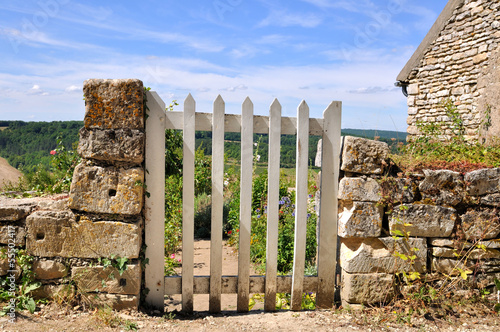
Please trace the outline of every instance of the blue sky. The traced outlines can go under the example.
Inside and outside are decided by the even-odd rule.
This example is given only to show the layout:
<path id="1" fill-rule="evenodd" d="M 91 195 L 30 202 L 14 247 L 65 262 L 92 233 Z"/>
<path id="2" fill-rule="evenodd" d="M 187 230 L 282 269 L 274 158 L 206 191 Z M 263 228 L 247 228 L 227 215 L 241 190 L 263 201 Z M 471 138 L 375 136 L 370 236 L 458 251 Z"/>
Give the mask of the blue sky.
<path id="1" fill-rule="evenodd" d="M 447 0 L 273 0 L 260 0 L 156 1 L 152 0 L 132 1 L 25 0 L 20 1 L 1 1 L 0 7 L 0 119 L 32 121 L 84 120 L 84 103 L 82 96 L 83 80 L 90 78 L 138 78 L 158 93 L 167 104 L 174 99 L 182 103 L 189 92 L 195 97 L 198 111 L 209 112 L 218 93 L 225 99 L 227 113 L 239 113 L 245 96 L 250 96 L 255 106 L 255 113 L 266 115 L 273 98 L 278 98 L 283 107 L 283 116 L 294 116 L 299 103 L 303 98 L 310 105 L 310 117 L 320 117 L 331 100 L 343 101 L 342 128 L 376 129 L 406 131 L 406 100 L 399 89 L 393 86 L 397 75 L 420 43 L 446 4 Z"/>

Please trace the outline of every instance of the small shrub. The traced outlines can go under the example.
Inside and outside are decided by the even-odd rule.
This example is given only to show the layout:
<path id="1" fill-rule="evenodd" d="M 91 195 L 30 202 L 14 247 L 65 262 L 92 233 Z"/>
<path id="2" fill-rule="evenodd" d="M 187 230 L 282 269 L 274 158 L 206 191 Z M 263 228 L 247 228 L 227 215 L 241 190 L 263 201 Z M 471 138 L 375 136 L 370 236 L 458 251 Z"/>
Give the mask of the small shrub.
<path id="1" fill-rule="evenodd" d="M 500 144 L 486 146 L 479 143 L 467 140 L 465 126 L 463 120 L 454 103 L 450 100 L 443 101 L 442 106 L 449 120 L 446 124 L 442 122 L 426 122 L 418 121 L 417 125 L 420 135 L 411 139 L 407 145 L 399 145 L 400 152 L 390 157 L 404 170 L 411 172 L 414 171 L 419 171 L 425 168 L 430 169 L 448 169 L 463 172 L 471 171 L 476 169 L 500 166 Z"/>

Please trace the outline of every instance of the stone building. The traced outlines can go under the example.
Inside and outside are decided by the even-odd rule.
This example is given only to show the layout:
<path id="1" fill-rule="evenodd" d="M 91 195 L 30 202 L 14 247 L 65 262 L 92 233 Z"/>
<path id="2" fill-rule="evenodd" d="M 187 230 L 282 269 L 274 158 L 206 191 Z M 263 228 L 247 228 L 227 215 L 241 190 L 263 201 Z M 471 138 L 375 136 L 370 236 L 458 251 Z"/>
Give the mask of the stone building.
<path id="1" fill-rule="evenodd" d="M 396 85 L 402 87 L 403 93 L 407 96 L 408 110 L 408 135 L 418 135 L 419 131 L 417 125 L 419 121 L 424 123 L 441 122 L 447 134 L 451 133 L 450 120 L 442 103 L 451 100 L 457 108 L 465 126 L 467 138 L 480 139 L 481 142 L 492 141 L 494 137 L 500 137 L 500 105 L 499 101 L 500 81 L 498 45 L 500 38 L 500 0 L 449 0 L 443 11 L 411 58 L 398 76 Z"/>

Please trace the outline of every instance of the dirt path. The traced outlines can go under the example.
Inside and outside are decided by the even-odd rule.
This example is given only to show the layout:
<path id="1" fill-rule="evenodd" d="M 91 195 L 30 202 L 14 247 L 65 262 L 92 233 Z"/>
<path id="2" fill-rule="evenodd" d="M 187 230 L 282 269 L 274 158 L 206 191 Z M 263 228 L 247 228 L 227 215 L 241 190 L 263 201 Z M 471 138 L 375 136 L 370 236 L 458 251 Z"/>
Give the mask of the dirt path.
<path id="1" fill-rule="evenodd" d="M 196 240 L 194 246 L 194 276 L 210 276 L 210 240 Z M 238 275 L 238 259 L 237 252 L 231 247 L 226 245 L 226 241 L 223 241 L 223 258 L 222 275 Z M 221 299 L 221 306 L 222 310 L 227 311 L 236 310 L 237 294 L 222 294 Z M 209 296 L 208 294 L 204 295 L 194 295 L 194 311 L 208 311 Z M 181 295 L 176 295 L 166 300 L 166 310 L 168 311 L 181 310 Z M 263 309 L 263 303 L 256 303 L 254 310 Z M 176 255 L 175 259 L 181 259 L 182 263 L 182 251 L 178 251 Z M 178 267 L 175 271 L 179 274 L 181 274 L 182 267 Z M 250 275 L 255 275 L 257 274 L 255 270 L 251 269 Z"/>
<path id="2" fill-rule="evenodd" d="M 3 186 L 4 182 L 6 182 L 10 181 L 16 185 L 18 181 L 22 174 L 20 171 L 13 167 L 9 165 L 9 163 L 5 159 L 0 157 L 0 191 Z"/>

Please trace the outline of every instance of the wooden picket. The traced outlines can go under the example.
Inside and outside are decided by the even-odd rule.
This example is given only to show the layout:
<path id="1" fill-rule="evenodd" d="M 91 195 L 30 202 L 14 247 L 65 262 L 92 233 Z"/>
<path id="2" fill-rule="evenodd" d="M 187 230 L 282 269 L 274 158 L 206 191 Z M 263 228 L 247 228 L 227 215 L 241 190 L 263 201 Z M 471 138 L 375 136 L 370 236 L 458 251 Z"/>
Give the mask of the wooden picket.
<path id="1" fill-rule="evenodd" d="M 220 312 L 221 308 L 221 288 L 222 266 L 222 245 L 223 223 L 223 194 L 224 160 L 224 118 L 225 104 L 220 94 L 214 102 L 212 128 L 212 214 L 211 235 L 210 258 L 210 285 L 209 312 Z"/>
<path id="2" fill-rule="evenodd" d="M 281 127 L 281 106 L 276 98 L 270 108 L 269 136 L 268 157 L 268 194 L 267 217 L 266 254 L 266 276 L 265 302 L 264 307 L 266 311 L 274 311 L 276 304 L 276 286 L 278 247 L 279 199 L 280 157 Z"/>
<path id="3" fill-rule="evenodd" d="M 291 301 L 291 310 L 300 310 L 302 299 L 304 271 L 305 264 L 307 213 L 308 193 L 308 175 L 309 123 L 309 108 L 303 100 L 298 109 L 298 119 L 296 151 L 296 192 L 295 213 L 294 246 L 294 253 Z"/>
<path id="4" fill-rule="evenodd" d="M 185 99 L 183 112 L 164 112 L 164 104 L 155 92 L 148 92 L 149 117 L 146 121 L 146 169 L 146 186 L 155 190 L 154 195 L 146 199 L 146 257 L 156 265 L 145 267 L 145 282 L 150 291 L 146 298 L 147 303 L 162 310 L 161 301 L 165 295 L 182 294 L 182 309 L 186 312 L 192 312 L 194 294 L 209 294 L 209 311 L 215 313 L 221 311 L 221 294 L 237 293 L 237 312 L 249 311 L 249 297 L 251 293 L 265 293 L 264 310 L 275 311 L 276 293 L 291 293 L 291 310 L 300 310 L 303 292 L 317 292 L 317 307 L 322 308 L 332 307 L 334 299 L 337 235 L 337 202 L 340 144 L 341 102 L 332 102 L 324 112 L 323 119 L 309 119 L 309 107 L 304 101 L 298 106 L 297 118 L 281 117 L 281 104 L 275 99 L 270 108 L 270 116 L 253 116 L 253 102 L 247 97 L 243 103 L 241 115 L 225 114 L 225 103 L 220 95 L 214 102 L 212 113 L 196 113 L 196 104 L 191 94 Z M 182 243 L 183 259 L 181 276 L 166 277 L 158 283 L 159 263 L 163 271 L 163 244 L 157 234 L 163 234 L 162 206 L 164 198 L 158 192 L 164 192 L 164 178 L 159 177 L 165 160 L 156 156 L 163 147 L 158 148 L 158 136 L 166 129 L 182 129 L 184 134 L 183 163 L 183 226 Z M 212 213 L 210 263 L 210 276 L 194 276 L 194 159 L 196 130 L 212 131 Z M 238 276 L 222 276 L 222 244 L 224 153 L 224 132 L 241 132 L 240 219 L 238 263 Z M 279 204 L 280 138 L 283 133 L 297 135 L 297 150 L 294 256 L 292 276 L 277 276 Z M 266 276 L 250 276 L 250 248 L 252 211 L 253 133 L 269 133 L 268 185 L 266 255 Z M 308 193 L 308 149 L 309 135 L 323 135 L 322 167 L 318 248 L 318 276 L 304 276 Z"/>
<path id="5" fill-rule="evenodd" d="M 194 266 L 194 185 L 195 163 L 195 102 L 190 93 L 184 103 L 183 140 L 184 140 L 183 149 L 183 201 L 182 205 L 183 209 L 182 240 L 183 263 L 182 266 L 182 305 L 185 312 L 193 312 L 193 288 Z"/>

